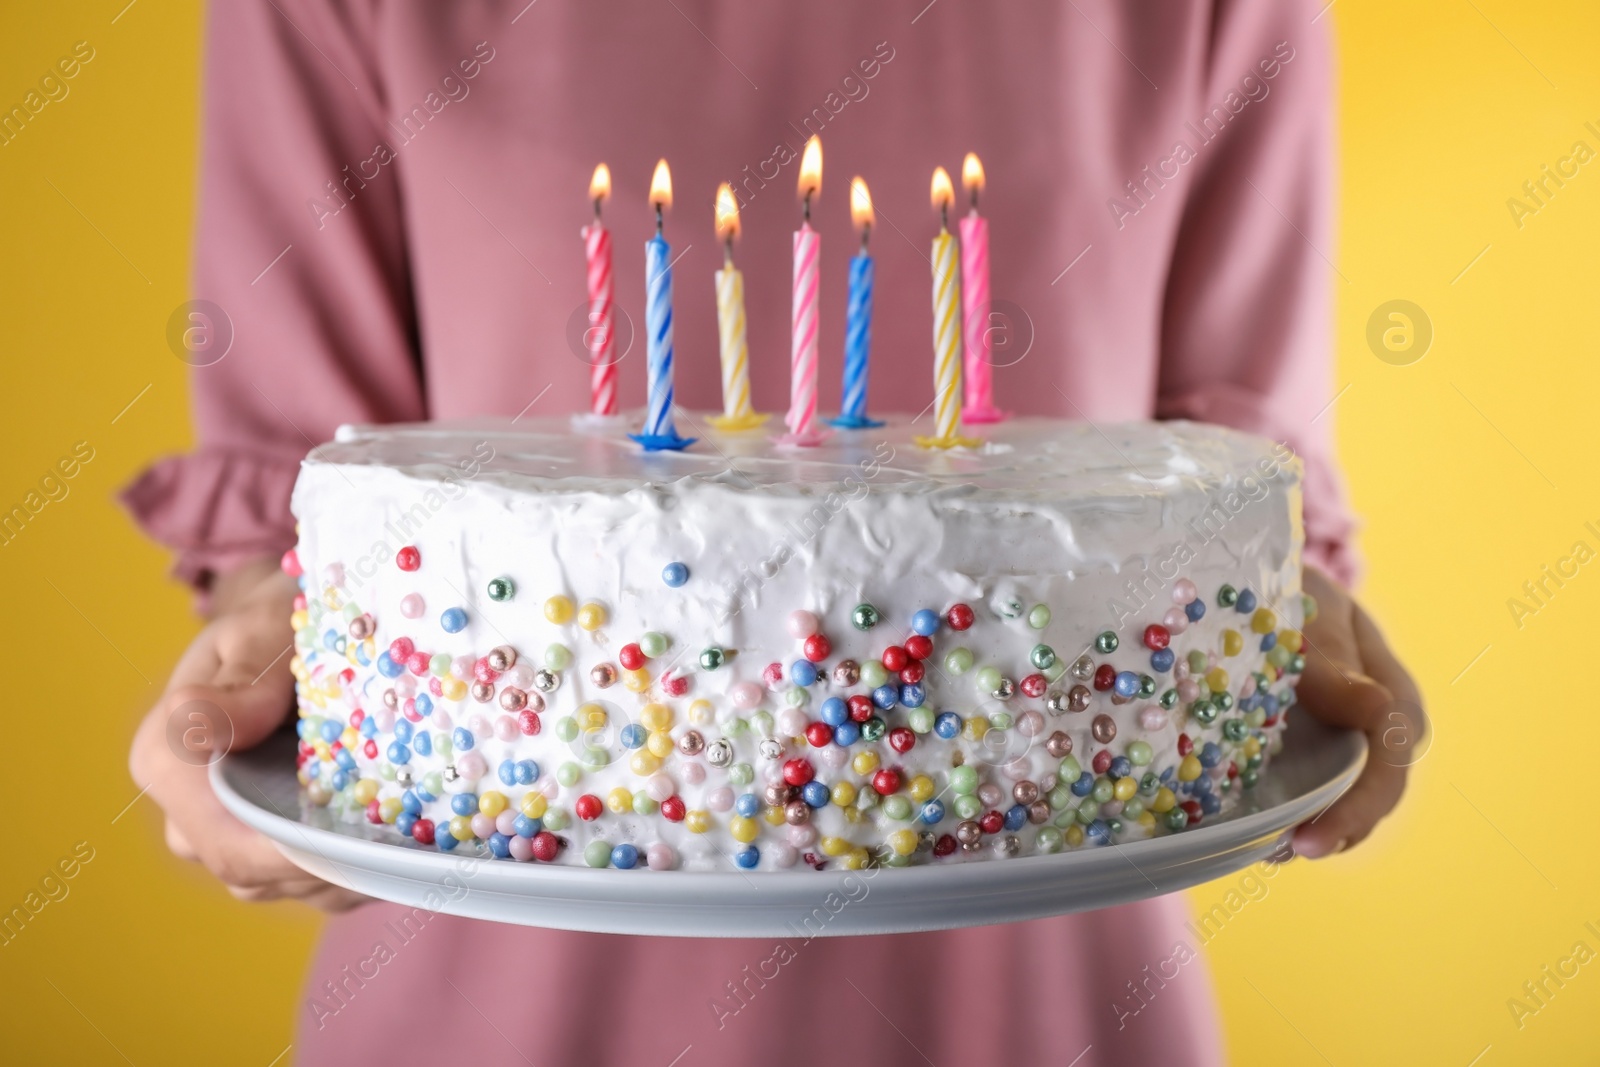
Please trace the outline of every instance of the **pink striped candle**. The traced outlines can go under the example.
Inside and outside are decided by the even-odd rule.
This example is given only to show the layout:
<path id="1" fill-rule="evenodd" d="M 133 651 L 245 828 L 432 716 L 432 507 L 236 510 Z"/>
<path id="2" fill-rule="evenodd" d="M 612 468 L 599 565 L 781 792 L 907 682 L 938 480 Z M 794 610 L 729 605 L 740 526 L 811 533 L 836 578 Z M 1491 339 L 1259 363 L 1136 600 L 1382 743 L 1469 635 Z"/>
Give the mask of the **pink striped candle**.
<path id="1" fill-rule="evenodd" d="M 993 357 L 990 318 L 989 224 L 978 212 L 978 198 L 984 187 L 985 177 L 981 163 L 975 154 L 969 152 L 964 161 L 962 179 L 971 203 L 970 213 L 959 221 L 963 314 L 963 336 L 965 344 L 964 401 L 961 416 L 963 422 L 974 424 L 1000 422 L 1007 416 L 993 405 Z"/>
<path id="2" fill-rule="evenodd" d="M 595 212 L 595 220 L 583 230 L 587 262 L 588 324 L 584 337 L 591 369 L 591 414 L 599 416 L 614 416 L 617 412 L 617 363 L 615 351 L 612 265 L 613 261 L 610 234 L 602 225 L 600 215 L 601 205 L 610 193 L 610 175 L 607 165 L 601 162 L 596 169 L 589 189 Z"/>
<path id="3" fill-rule="evenodd" d="M 779 439 L 785 443 L 812 447 L 820 443 L 826 435 L 817 419 L 818 323 L 820 237 L 809 222 L 812 199 L 820 193 L 821 175 L 820 139 L 814 136 L 806 144 L 800 169 L 799 190 L 804 206 L 803 225 L 794 233 L 791 353 L 791 405 L 785 421 L 790 433 Z"/>

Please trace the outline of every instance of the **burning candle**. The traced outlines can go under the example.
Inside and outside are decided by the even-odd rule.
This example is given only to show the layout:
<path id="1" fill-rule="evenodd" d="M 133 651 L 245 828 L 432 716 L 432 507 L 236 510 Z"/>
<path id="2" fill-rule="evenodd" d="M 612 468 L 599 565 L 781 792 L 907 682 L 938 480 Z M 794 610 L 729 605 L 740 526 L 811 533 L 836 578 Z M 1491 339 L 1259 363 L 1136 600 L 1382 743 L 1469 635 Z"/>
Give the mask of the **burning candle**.
<path id="1" fill-rule="evenodd" d="M 715 204 L 715 230 L 725 252 L 723 269 L 715 272 L 724 408 L 724 413 L 709 420 L 716 428 L 726 431 L 739 431 L 753 429 L 763 424 L 767 418 L 755 412 L 751 400 L 748 364 L 748 346 L 742 273 L 735 268 L 732 253 L 733 243 L 740 230 L 738 204 L 730 184 L 722 183 L 718 188 Z"/>
<path id="2" fill-rule="evenodd" d="M 935 433 L 931 436 L 919 436 L 915 441 L 924 447 L 947 448 L 974 443 L 957 435 L 962 403 L 961 380 L 961 329 L 955 241 L 948 229 L 948 216 L 954 193 L 948 173 L 940 166 L 934 173 L 931 186 L 931 204 L 940 211 L 941 228 L 932 245 L 932 273 L 935 401 Z"/>
<path id="3" fill-rule="evenodd" d="M 852 220 L 862 236 L 860 251 L 850 262 L 844 368 L 840 416 L 829 421 L 834 426 L 853 429 L 881 426 L 882 422 L 866 416 L 874 269 L 874 263 L 868 252 L 870 231 L 874 221 L 874 213 L 869 191 L 863 179 L 855 176 L 851 182 L 850 205 Z"/>
<path id="4" fill-rule="evenodd" d="M 820 139 L 814 134 L 808 141 L 803 152 L 798 181 L 798 192 L 803 204 L 802 226 L 793 235 L 793 292 L 791 346 L 791 401 L 786 420 L 789 433 L 779 439 L 784 443 L 811 447 L 821 442 L 826 433 L 817 425 L 816 408 L 818 302 L 820 239 L 810 223 L 812 201 L 820 194 L 822 161 Z"/>
<path id="5" fill-rule="evenodd" d="M 672 203 L 670 172 L 664 158 L 656 166 L 650 189 L 650 200 L 655 212 L 656 235 L 646 242 L 647 286 L 646 326 L 647 334 L 648 404 L 644 426 L 641 433 L 629 436 L 649 451 L 682 449 L 694 441 L 678 436 L 673 423 L 673 348 L 671 268 L 670 247 L 664 238 L 664 212 Z"/>
<path id="6" fill-rule="evenodd" d="M 985 176 L 981 161 L 974 153 L 967 153 L 963 164 L 962 181 L 970 201 L 970 212 L 959 222 L 963 305 L 963 336 L 965 340 L 965 400 L 961 419 L 970 424 L 999 422 L 1007 416 L 993 405 L 992 342 L 989 326 L 990 310 L 989 224 L 978 212 L 978 199 L 984 188 Z"/>
<path id="7" fill-rule="evenodd" d="M 617 412 L 617 368 L 615 354 L 611 234 L 602 226 L 601 209 L 611 190 L 611 176 L 606 163 L 596 165 L 589 189 L 594 211 L 594 221 L 583 229 L 587 262 L 588 326 L 584 336 L 591 367 L 591 413 L 596 416 L 614 416 Z"/>

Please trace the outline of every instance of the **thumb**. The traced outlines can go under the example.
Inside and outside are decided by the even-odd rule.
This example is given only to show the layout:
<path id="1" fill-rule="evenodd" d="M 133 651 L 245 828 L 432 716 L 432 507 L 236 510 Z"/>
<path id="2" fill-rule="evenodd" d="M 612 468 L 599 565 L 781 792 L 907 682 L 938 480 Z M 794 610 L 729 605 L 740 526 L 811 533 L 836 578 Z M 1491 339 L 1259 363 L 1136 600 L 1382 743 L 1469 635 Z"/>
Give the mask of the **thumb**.
<path id="1" fill-rule="evenodd" d="M 293 679 L 287 672 L 262 677 L 256 684 L 236 687 L 195 684 L 180 686 L 167 698 L 173 716 L 192 727 L 184 736 L 184 746 L 195 751 L 210 751 L 214 758 L 233 750 L 254 747 L 279 729 L 288 717 L 292 703 Z"/>

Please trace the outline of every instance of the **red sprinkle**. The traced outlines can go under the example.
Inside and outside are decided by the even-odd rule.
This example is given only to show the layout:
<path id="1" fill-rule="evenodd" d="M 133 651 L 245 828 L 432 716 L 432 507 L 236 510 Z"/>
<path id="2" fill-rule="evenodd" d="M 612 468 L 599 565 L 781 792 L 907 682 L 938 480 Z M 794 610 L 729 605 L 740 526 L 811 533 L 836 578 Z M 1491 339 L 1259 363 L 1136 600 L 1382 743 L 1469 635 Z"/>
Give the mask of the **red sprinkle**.
<path id="1" fill-rule="evenodd" d="M 919 661 L 928 659 L 933 654 L 933 643 L 930 637 L 918 634 L 910 637 L 904 642 L 904 647 L 908 655 L 913 659 Z"/>
<path id="2" fill-rule="evenodd" d="M 1159 650 L 1167 648 L 1170 642 L 1170 633 L 1165 627 L 1159 624 L 1151 624 L 1144 629 L 1143 640 L 1146 647 L 1152 650 Z"/>
<path id="3" fill-rule="evenodd" d="M 600 797 L 593 794 L 583 794 L 574 802 L 574 811 L 578 818 L 587 821 L 591 821 L 599 817 L 603 810 L 603 803 Z"/>
<path id="4" fill-rule="evenodd" d="M 529 708 L 524 708 L 517 715 L 517 725 L 522 734 L 529 736 L 536 736 L 541 731 L 541 721 L 537 713 Z"/>
<path id="5" fill-rule="evenodd" d="M 1004 816 L 998 810 L 992 810 L 983 814 L 978 821 L 981 830 L 988 835 L 998 833 L 1004 828 Z"/>
<path id="6" fill-rule="evenodd" d="M 883 768 L 874 773 L 871 780 L 874 790 L 882 796 L 891 796 L 901 788 L 901 777 L 898 771 L 891 768 Z"/>
<path id="7" fill-rule="evenodd" d="M 686 805 L 681 797 L 674 795 L 661 802 L 659 811 L 666 819 L 673 822 L 682 822 L 686 814 Z"/>
<path id="8" fill-rule="evenodd" d="M 420 552 L 413 546 L 404 546 L 396 554 L 396 563 L 402 571 L 415 572 L 420 568 Z"/>
<path id="9" fill-rule="evenodd" d="M 1188 800 L 1183 802 L 1179 805 L 1186 813 L 1188 817 L 1188 824 L 1195 825 L 1201 822 L 1203 812 L 1199 802 L 1194 800 Z"/>
<path id="10" fill-rule="evenodd" d="M 810 761 L 802 758 L 794 758 L 784 762 L 782 770 L 783 780 L 791 786 L 801 786 L 811 781 L 816 774 Z"/>
<path id="11" fill-rule="evenodd" d="M 298 559 L 297 553 L 293 548 L 283 554 L 280 561 L 280 566 L 284 573 L 291 577 L 296 578 L 302 576 L 303 570 Z"/>
<path id="12" fill-rule="evenodd" d="M 532 839 L 531 846 L 532 855 L 536 859 L 543 862 L 549 862 L 554 860 L 559 852 L 560 842 L 556 835 L 548 831 L 541 831 Z"/>
<path id="13" fill-rule="evenodd" d="M 937 840 L 933 848 L 934 855 L 938 857 L 948 856 L 957 849 L 957 841 L 951 834 L 943 834 Z"/>
<path id="14" fill-rule="evenodd" d="M 884 668 L 891 672 L 897 672 L 906 667 L 910 660 L 907 650 L 901 646 L 891 645 L 883 651 L 881 661 Z"/>
<path id="15" fill-rule="evenodd" d="M 410 659 L 416 651 L 414 643 L 409 637 L 398 637 L 390 644 L 388 651 L 391 658 L 397 662 L 409 664 Z"/>
<path id="16" fill-rule="evenodd" d="M 1026 696 L 1036 698 L 1044 695 L 1047 689 L 1047 679 L 1041 674 L 1036 673 L 1025 676 L 1019 684 L 1019 688 Z"/>
<path id="17" fill-rule="evenodd" d="M 819 632 L 806 638 L 803 645 L 803 653 L 806 659 L 814 663 L 818 663 L 827 658 L 831 651 L 831 645 L 827 637 Z"/>
<path id="18" fill-rule="evenodd" d="M 975 616 L 973 610 L 967 605 L 963 603 L 957 603 L 947 610 L 945 622 L 954 630 L 965 631 L 973 624 Z M 952 848 L 954 843 L 952 838 Z"/>
<path id="19" fill-rule="evenodd" d="M 618 661 L 625 670 L 638 670 L 646 663 L 646 657 L 637 643 L 629 643 L 622 646 L 618 651 Z"/>
<path id="20" fill-rule="evenodd" d="M 821 748 L 831 743 L 833 736 L 833 728 L 826 723 L 815 720 L 807 725 L 804 732 L 808 742 L 814 747 Z"/>
<path id="21" fill-rule="evenodd" d="M 362 749 L 364 755 L 369 759 L 377 759 L 379 752 L 378 746 L 375 739 L 368 738 L 365 742 Z"/>
<path id="22" fill-rule="evenodd" d="M 888 740 L 893 749 L 902 754 L 909 751 L 916 745 L 916 734 L 907 727 L 899 726 L 889 731 Z"/>
<path id="23" fill-rule="evenodd" d="M 1101 664 L 1095 671 L 1093 682 L 1094 688 L 1099 691 L 1107 691 L 1113 688 L 1117 673 L 1115 668 L 1109 664 Z"/>
<path id="24" fill-rule="evenodd" d="M 866 723 L 874 715 L 874 706 L 870 697 L 858 693 L 848 698 L 849 717 L 856 723 Z"/>
<path id="25" fill-rule="evenodd" d="M 1109 750 L 1102 749 L 1093 756 L 1091 765 L 1093 770 L 1096 774 L 1105 774 L 1109 769 L 1113 758 Z"/>
<path id="26" fill-rule="evenodd" d="M 432 821 L 424 818 L 419 818 L 412 825 L 411 837 L 422 844 L 433 844 L 435 840 L 435 826 Z"/>
<path id="27" fill-rule="evenodd" d="M 684 695 L 689 689 L 689 680 L 687 676 L 680 675 L 673 673 L 668 673 L 659 680 L 664 692 L 670 696 L 678 697 Z"/>
<path id="28" fill-rule="evenodd" d="M 380 809 L 380 802 L 375 798 L 366 805 L 365 814 L 368 821 L 375 824 L 381 824 L 382 820 Z"/>
<path id="29" fill-rule="evenodd" d="M 767 665 L 763 671 L 763 681 L 769 689 L 775 689 L 782 683 L 784 675 L 782 664 L 774 662 Z"/>
<path id="30" fill-rule="evenodd" d="M 1192 753 L 1194 746 L 1192 739 L 1185 733 L 1179 736 L 1177 747 L 1179 756 L 1185 757 Z"/>
<path id="31" fill-rule="evenodd" d="M 899 671 L 899 680 L 905 684 L 918 684 L 924 679 L 926 670 L 922 663 L 914 661 Z"/>

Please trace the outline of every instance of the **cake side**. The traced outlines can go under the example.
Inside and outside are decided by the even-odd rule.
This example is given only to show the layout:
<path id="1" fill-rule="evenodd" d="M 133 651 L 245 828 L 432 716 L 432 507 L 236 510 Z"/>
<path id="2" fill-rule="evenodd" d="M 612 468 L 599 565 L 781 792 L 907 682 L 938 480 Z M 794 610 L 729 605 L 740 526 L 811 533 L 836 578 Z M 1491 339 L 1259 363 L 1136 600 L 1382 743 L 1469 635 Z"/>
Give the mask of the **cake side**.
<path id="1" fill-rule="evenodd" d="M 301 543 L 287 565 L 301 571 L 306 601 L 295 614 L 302 776 L 309 800 L 382 822 L 421 844 L 568 863 L 721 869 L 934 861 L 1046 852 L 1173 830 L 1219 812 L 1259 775 L 1280 734 L 1299 656 L 1300 470 L 1282 445 L 1193 423 L 1105 427 L 1025 419 L 992 428 L 984 449 L 948 454 L 917 449 L 908 423 L 835 437 L 822 450 L 779 450 L 760 435 L 709 435 L 704 452 L 645 456 L 624 440 L 576 434 L 558 419 L 522 423 L 349 429 L 308 458 L 294 496 Z"/>

